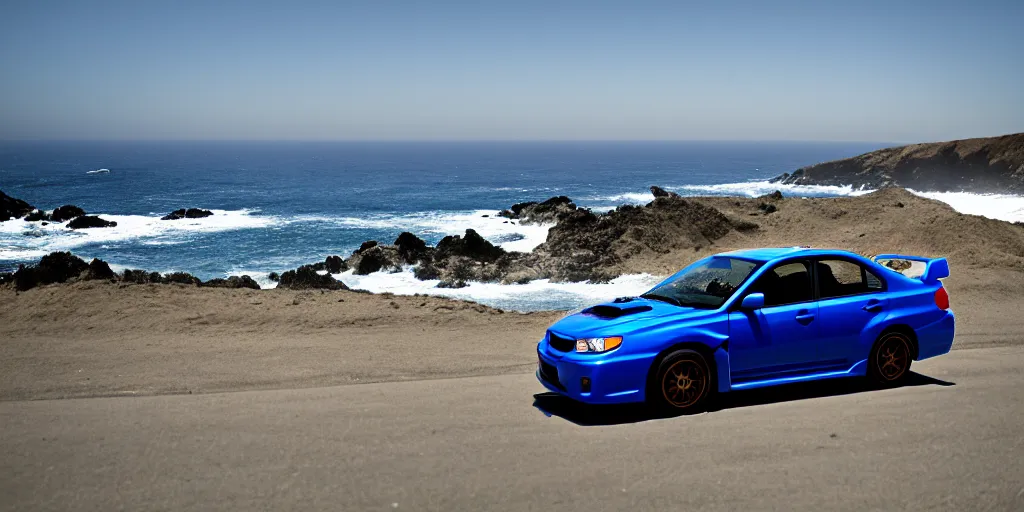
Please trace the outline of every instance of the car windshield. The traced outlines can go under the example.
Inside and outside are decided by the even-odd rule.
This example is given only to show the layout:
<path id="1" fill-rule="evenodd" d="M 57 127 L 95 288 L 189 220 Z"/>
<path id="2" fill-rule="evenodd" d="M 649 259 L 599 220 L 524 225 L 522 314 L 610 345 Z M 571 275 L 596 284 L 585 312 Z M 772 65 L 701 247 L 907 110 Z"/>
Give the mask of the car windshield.
<path id="1" fill-rule="evenodd" d="M 718 256 L 697 264 L 659 285 L 640 297 L 667 302 L 680 306 L 710 309 L 715 309 L 721 306 L 750 275 L 758 267 L 758 263 L 736 258 Z"/>

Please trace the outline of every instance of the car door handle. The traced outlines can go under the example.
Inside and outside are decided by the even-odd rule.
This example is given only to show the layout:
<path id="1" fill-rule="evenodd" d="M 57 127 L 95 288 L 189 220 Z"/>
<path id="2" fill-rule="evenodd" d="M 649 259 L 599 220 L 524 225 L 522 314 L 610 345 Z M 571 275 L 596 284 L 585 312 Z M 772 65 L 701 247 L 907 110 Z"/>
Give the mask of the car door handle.
<path id="1" fill-rule="evenodd" d="M 870 312 L 877 312 L 883 310 L 883 302 L 873 299 L 867 302 L 862 308 L 864 310 Z"/>
<path id="2" fill-rule="evenodd" d="M 799 311 L 795 318 L 799 323 L 806 324 L 810 322 L 815 318 L 815 314 L 805 310 L 801 310 L 803 311 Z"/>

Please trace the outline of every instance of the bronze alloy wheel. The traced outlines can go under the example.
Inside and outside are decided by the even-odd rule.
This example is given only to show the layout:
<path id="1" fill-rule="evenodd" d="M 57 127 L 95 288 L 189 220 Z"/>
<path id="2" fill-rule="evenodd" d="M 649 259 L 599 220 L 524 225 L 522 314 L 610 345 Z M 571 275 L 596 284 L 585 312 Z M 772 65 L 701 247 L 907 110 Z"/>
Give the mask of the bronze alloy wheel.
<path id="1" fill-rule="evenodd" d="M 878 343 L 874 358 L 875 372 L 883 381 L 892 382 L 898 380 L 906 374 L 910 365 L 910 344 L 907 338 L 901 333 L 887 333 Z"/>
<path id="2" fill-rule="evenodd" d="M 674 362 L 663 374 L 661 385 L 663 396 L 667 403 L 676 408 L 685 409 L 695 405 L 705 394 L 709 383 L 708 373 L 701 362 L 691 358 L 683 358 Z"/>

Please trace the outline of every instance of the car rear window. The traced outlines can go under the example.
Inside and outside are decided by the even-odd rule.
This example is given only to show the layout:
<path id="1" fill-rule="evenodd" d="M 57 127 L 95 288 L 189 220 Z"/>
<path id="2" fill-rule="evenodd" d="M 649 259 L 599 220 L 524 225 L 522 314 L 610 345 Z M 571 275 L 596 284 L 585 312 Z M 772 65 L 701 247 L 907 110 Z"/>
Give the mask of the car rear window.
<path id="1" fill-rule="evenodd" d="M 821 299 L 833 298 L 854 295 L 882 290 L 885 284 L 879 277 L 863 266 L 847 260 L 831 259 L 817 261 L 816 266 L 819 294 Z"/>

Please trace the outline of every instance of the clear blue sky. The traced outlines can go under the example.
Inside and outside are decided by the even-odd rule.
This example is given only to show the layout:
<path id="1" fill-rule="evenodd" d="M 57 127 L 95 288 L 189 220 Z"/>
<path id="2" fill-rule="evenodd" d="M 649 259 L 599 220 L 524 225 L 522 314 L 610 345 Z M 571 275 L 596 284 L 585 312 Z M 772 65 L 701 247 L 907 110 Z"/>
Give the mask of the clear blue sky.
<path id="1" fill-rule="evenodd" d="M 515 0 L 500 2 L 193 1 L 15 0 L 0 5 L 0 139 L 647 139 L 923 141 L 1024 132 L 1024 1 L 843 1 L 571 2 Z"/>

